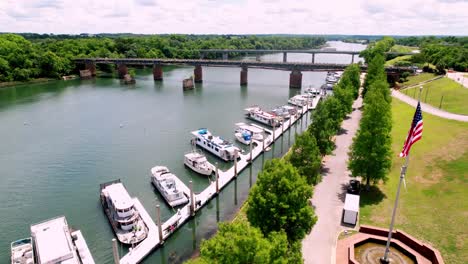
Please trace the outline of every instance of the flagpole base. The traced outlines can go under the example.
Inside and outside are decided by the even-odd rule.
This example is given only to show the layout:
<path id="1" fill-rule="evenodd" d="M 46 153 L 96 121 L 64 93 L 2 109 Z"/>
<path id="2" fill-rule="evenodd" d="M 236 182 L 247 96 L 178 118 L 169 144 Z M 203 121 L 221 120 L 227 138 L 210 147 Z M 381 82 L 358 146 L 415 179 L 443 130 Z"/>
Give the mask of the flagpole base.
<path id="1" fill-rule="evenodd" d="M 386 259 L 383 257 L 380 258 L 380 263 L 383 264 L 389 264 L 390 263 L 390 259 Z"/>

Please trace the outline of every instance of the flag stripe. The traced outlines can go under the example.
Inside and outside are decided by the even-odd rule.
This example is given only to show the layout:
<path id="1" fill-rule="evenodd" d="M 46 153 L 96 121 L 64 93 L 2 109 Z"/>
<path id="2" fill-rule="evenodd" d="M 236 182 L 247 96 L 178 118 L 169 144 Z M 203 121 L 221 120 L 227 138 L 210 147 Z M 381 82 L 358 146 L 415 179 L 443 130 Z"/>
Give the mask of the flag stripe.
<path id="1" fill-rule="evenodd" d="M 400 157 L 405 157 L 408 155 L 412 145 L 416 142 L 420 140 L 422 138 L 423 126 L 423 121 L 421 107 L 419 101 L 411 124 L 411 126 L 407 136 L 402 150 L 400 154 Z"/>

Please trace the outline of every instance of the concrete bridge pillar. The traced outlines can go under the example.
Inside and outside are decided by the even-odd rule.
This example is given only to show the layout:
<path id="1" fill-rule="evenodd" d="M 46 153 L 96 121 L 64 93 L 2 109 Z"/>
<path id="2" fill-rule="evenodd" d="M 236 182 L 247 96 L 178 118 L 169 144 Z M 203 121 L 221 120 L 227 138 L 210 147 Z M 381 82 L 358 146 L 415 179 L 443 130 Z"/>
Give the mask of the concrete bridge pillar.
<path id="1" fill-rule="evenodd" d="M 244 66 L 243 66 L 240 73 L 240 85 L 247 85 L 248 81 L 248 67 Z"/>
<path id="2" fill-rule="evenodd" d="M 352 54 L 352 57 L 351 64 L 355 63 L 354 62 L 354 54 Z"/>
<path id="3" fill-rule="evenodd" d="M 117 64 L 118 75 L 120 79 L 123 79 L 126 74 L 128 74 L 128 69 L 126 65 L 122 63 L 118 63 L 120 64 Z"/>
<path id="4" fill-rule="evenodd" d="M 260 61 L 260 55 L 258 52 L 256 55 L 256 61 Z"/>
<path id="5" fill-rule="evenodd" d="M 200 54 L 200 59 L 204 59 L 205 57 L 205 53 L 203 52 L 201 53 Z"/>
<path id="6" fill-rule="evenodd" d="M 225 52 L 223 53 L 222 54 L 222 59 L 224 60 L 228 60 L 228 54 L 229 53 Z"/>
<path id="7" fill-rule="evenodd" d="M 201 83 L 203 79 L 202 76 L 202 69 L 201 65 L 196 65 L 194 70 L 195 82 L 196 83 Z"/>
<path id="8" fill-rule="evenodd" d="M 315 53 L 312 53 L 312 63 L 315 63 Z"/>
<path id="9" fill-rule="evenodd" d="M 92 76 L 96 76 L 96 64 L 93 62 L 89 61 L 85 63 L 85 69 L 90 71 L 91 75 Z"/>
<path id="10" fill-rule="evenodd" d="M 154 64 L 153 67 L 153 76 L 155 81 L 159 81 L 163 80 L 163 72 L 162 65 L 158 64 Z"/>
<path id="11" fill-rule="evenodd" d="M 295 69 L 291 72 L 290 77 L 290 83 L 289 87 L 292 88 L 299 88 L 299 90 L 302 86 L 302 74 L 300 70 Z"/>
<path id="12" fill-rule="evenodd" d="M 287 52 L 283 52 L 283 62 L 287 62 Z"/>

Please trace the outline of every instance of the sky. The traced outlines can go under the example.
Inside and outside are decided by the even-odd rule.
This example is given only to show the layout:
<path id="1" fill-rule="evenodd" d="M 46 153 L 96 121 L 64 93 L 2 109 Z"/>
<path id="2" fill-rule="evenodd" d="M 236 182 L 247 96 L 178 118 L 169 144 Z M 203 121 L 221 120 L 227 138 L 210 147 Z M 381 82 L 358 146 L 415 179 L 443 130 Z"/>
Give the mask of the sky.
<path id="1" fill-rule="evenodd" d="M 327 0 L 323 1 L 311 0 L 306 1 L 288 0 L 0 0 L 0 32 L 24 32 L 66 34 L 93 33 L 121 33 L 160 34 L 171 33 L 204 34 L 315 34 L 382 35 L 468 35 L 468 0 Z"/>

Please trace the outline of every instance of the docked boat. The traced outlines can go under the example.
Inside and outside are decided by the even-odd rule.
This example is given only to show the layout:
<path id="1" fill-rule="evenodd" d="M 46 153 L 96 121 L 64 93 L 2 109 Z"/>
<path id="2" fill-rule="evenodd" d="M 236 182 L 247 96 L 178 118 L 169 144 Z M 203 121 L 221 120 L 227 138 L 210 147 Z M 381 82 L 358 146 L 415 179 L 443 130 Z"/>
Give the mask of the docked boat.
<path id="1" fill-rule="evenodd" d="M 83 237 L 79 230 L 74 231 L 69 227 L 65 217 L 62 216 L 44 221 L 37 224 L 31 225 L 31 234 L 33 241 L 37 264 L 61 263 L 80 264 L 94 264 L 95 262 Z"/>
<path id="2" fill-rule="evenodd" d="M 126 244 L 135 244 L 140 242 L 146 238 L 148 234 L 148 228 L 141 217 L 134 203 L 134 199 L 131 198 L 123 184 L 118 180 L 108 182 L 100 185 L 100 193 L 101 203 L 106 214 L 117 237 L 120 242 Z"/>
<path id="3" fill-rule="evenodd" d="M 283 106 L 279 106 L 281 107 L 277 107 L 271 111 L 273 113 L 278 116 L 279 116 L 284 120 L 286 120 L 290 118 L 291 116 L 290 112 L 286 109 L 283 108 Z"/>
<path id="4" fill-rule="evenodd" d="M 332 76 L 327 76 L 326 81 L 326 83 L 331 83 L 333 84 L 338 82 L 338 79 L 336 77 Z"/>
<path id="5" fill-rule="evenodd" d="M 35 262 L 33 245 L 32 240 L 29 236 L 29 238 L 26 238 L 15 241 L 11 243 L 11 264 L 34 264 Z"/>
<path id="6" fill-rule="evenodd" d="M 260 123 L 265 124 L 269 126 L 276 127 L 280 125 L 282 121 L 282 118 L 272 113 L 264 111 L 259 107 L 258 106 L 254 106 L 254 107 L 247 108 L 245 109 L 247 117 Z"/>
<path id="7" fill-rule="evenodd" d="M 244 123 L 236 123 L 237 128 L 235 132 L 235 136 L 238 141 L 246 145 L 250 144 L 252 140 L 261 141 L 265 140 L 264 139 L 264 130 L 261 128 L 257 126 L 252 125 L 248 125 Z"/>
<path id="8" fill-rule="evenodd" d="M 242 152 L 239 148 L 235 146 L 230 142 L 218 136 L 213 136 L 210 131 L 205 128 L 203 128 L 190 132 L 194 137 L 191 142 L 195 141 L 195 144 L 199 146 L 225 161 L 233 161 L 236 156 L 236 152 L 238 154 Z M 236 157 L 239 158 L 239 156 Z"/>
<path id="9" fill-rule="evenodd" d="M 303 107 L 307 105 L 308 101 L 309 100 L 305 98 L 301 95 L 296 95 L 292 97 L 288 100 L 288 103 L 296 106 Z"/>
<path id="10" fill-rule="evenodd" d="M 195 150 L 192 151 L 184 155 L 184 164 L 191 169 L 196 172 L 203 175 L 211 175 L 213 171 L 214 166 L 209 162 L 208 161 L 205 155 Z"/>
<path id="11" fill-rule="evenodd" d="M 156 166 L 151 169 L 152 176 L 151 177 L 151 181 L 161 194 L 169 205 L 173 207 L 187 203 L 188 199 L 178 184 L 179 178 L 178 180 L 177 176 L 170 172 L 168 168 L 164 166 Z"/>
<path id="12" fill-rule="evenodd" d="M 305 90 L 305 94 L 306 93 L 313 95 L 315 98 L 315 96 L 319 96 L 320 94 L 320 90 L 316 88 L 309 88 Z"/>

